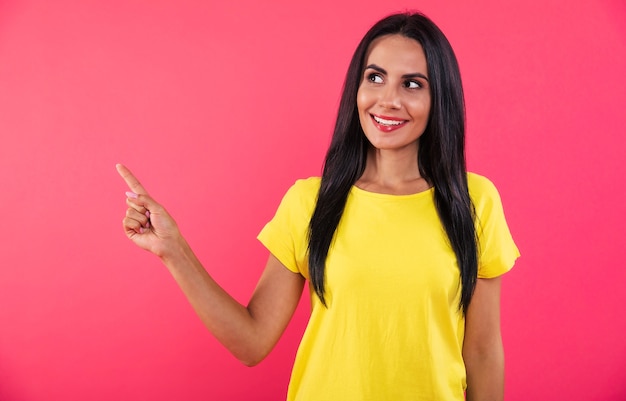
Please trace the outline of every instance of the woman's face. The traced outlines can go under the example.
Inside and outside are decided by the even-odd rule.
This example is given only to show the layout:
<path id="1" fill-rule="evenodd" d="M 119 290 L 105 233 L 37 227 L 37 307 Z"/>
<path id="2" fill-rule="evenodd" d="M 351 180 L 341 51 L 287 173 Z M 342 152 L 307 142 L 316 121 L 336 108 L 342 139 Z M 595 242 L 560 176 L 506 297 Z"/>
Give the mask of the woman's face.
<path id="1" fill-rule="evenodd" d="M 427 124 L 431 102 L 426 59 L 422 47 L 417 41 L 398 34 L 381 36 L 373 41 L 366 55 L 365 67 L 357 95 L 357 106 L 361 125 L 368 140 L 376 148 L 382 150 L 397 150 L 412 147 L 417 148 L 417 143 Z"/>

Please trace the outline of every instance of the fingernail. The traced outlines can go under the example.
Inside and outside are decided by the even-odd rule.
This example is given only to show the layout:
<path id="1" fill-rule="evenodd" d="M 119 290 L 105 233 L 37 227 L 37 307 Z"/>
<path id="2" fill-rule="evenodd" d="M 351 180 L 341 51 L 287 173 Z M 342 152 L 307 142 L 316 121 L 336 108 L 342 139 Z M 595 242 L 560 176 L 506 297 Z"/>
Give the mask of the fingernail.
<path id="1" fill-rule="evenodd" d="M 149 220 L 146 224 L 146 228 L 149 229 L 150 228 L 150 224 Z"/>
<path id="2" fill-rule="evenodd" d="M 126 194 L 127 197 L 130 198 L 137 199 L 138 197 L 139 196 L 135 193 L 130 191 L 127 191 Z"/>
<path id="3" fill-rule="evenodd" d="M 148 211 L 146 211 L 145 214 L 147 218 L 150 218 L 150 212 Z"/>
<path id="4" fill-rule="evenodd" d="M 140 227 L 139 232 L 141 234 L 143 234 L 144 230 L 143 227 Z"/>

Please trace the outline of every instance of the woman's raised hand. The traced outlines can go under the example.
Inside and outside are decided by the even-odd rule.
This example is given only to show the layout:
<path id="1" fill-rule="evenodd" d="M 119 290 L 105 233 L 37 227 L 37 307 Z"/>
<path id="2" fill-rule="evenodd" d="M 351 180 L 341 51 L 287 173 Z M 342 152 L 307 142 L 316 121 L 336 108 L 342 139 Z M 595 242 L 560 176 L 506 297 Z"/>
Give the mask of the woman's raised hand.
<path id="1" fill-rule="evenodd" d="M 118 163 L 115 168 L 125 181 L 131 191 L 126 192 L 127 197 L 126 202 L 128 207 L 123 222 L 124 230 L 128 238 L 141 248 L 149 251 L 162 258 L 168 255 L 183 240 L 176 223 L 164 208 L 150 197 L 145 189 L 129 169 Z"/>
<path id="2" fill-rule="evenodd" d="M 245 364 L 251 366 L 262 360 L 272 349 L 287 325 L 297 306 L 306 280 L 302 275 L 291 272 L 274 256 L 270 254 L 265 270 L 247 307 L 242 305 L 219 286 L 205 270 L 180 233 L 175 222 L 162 206 L 153 200 L 135 177 L 125 166 L 117 164 L 116 168 L 132 192 L 127 192 L 127 202 L 128 208 L 123 223 L 125 234 L 136 244 L 160 257 L 205 325 L 221 343 Z"/>

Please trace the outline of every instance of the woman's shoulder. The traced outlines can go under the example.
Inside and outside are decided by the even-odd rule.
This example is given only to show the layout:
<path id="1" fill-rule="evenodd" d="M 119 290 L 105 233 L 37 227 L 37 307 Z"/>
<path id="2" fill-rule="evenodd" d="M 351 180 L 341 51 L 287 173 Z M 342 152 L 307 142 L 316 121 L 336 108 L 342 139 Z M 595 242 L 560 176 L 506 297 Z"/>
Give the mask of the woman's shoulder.
<path id="1" fill-rule="evenodd" d="M 495 200 L 500 202 L 500 197 L 497 189 L 491 180 L 484 176 L 468 171 L 467 176 L 469 193 L 475 205 L 487 202 L 492 202 Z"/>
<path id="2" fill-rule="evenodd" d="M 467 172 L 468 185 L 470 188 L 481 189 L 491 188 L 495 188 L 495 187 L 491 180 L 484 176 L 473 172 Z"/>
<path id="3" fill-rule="evenodd" d="M 299 179 L 288 189 L 282 201 L 290 204 L 295 207 L 303 207 L 309 210 L 316 201 L 320 186 L 321 181 L 321 177 L 311 177 L 307 178 Z"/>
<path id="4" fill-rule="evenodd" d="M 293 184 L 292 189 L 296 188 L 295 189 L 301 192 L 306 192 L 304 193 L 313 192 L 316 194 L 319 190 L 321 182 L 321 177 L 312 176 L 312 177 L 297 179 L 295 183 Z"/>

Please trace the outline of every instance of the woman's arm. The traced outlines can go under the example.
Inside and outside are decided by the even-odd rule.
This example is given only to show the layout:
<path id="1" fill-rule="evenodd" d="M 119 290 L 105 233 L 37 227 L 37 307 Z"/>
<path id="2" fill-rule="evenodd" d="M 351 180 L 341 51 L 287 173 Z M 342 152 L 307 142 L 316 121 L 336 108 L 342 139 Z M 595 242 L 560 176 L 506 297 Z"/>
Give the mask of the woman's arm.
<path id="1" fill-rule="evenodd" d="M 118 171 L 133 192 L 128 193 L 126 216 L 123 221 L 125 233 L 136 245 L 157 255 L 164 263 L 207 328 L 229 351 L 243 363 L 249 366 L 257 364 L 270 352 L 288 324 L 299 302 L 305 281 L 301 275 L 291 272 L 277 259 L 271 255 L 250 301 L 247 307 L 240 304 L 217 284 L 205 270 L 179 231 L 175 222 L 163 207 L 153 200 L 139 182 L 125 166 L 117 165 Z"/>
<path id="2" fill-rule="evenodd" d="M 467 384 L 466 401 L 502 401 L 504 396 L 504 354 L 500 328 L 500 299 L 501 277 L 489 279 L 478 279 L 473 297 L 469 306 L 466 317 L 465 337 L 463 347 L 463 353 L 467 374 Z"/>

